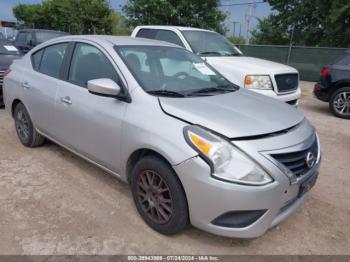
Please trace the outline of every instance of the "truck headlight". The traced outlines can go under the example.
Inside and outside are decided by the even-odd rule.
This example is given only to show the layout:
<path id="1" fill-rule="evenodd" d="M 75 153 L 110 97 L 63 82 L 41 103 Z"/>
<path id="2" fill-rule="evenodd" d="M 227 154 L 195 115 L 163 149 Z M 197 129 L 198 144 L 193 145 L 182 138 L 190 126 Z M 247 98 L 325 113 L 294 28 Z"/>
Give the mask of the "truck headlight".
<path id="1" fill-rule="evenodd" d="M 267 90 L 272 89 L 272 83 L 270 77 L 267 75 L 247 75 L 244 80 L 244 87 L 250 89 L 258 89 Z"/>
<path id="2" fill-rule="evenodd" d="M 253 160 L 232 144 L 224 139 L 198 126 L 188 126 L 184 128 L 184 133 L 187 143 L 203 157 L 210 165 L 212 169 L 212 175 L 217 178 L 231 182 L 250 185 L 264 185 L 273 181 L 273 179 Z"/>

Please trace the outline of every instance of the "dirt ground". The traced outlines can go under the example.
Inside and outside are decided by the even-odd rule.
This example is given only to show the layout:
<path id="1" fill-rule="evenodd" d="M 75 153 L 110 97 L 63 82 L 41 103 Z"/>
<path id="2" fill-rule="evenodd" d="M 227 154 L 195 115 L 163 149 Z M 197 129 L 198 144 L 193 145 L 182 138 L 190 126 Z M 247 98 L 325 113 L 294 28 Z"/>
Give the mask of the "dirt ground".
<path id="1" fill-rule="evenodd" d="M 328 105 L 313 98 L 311 94 L 313 83 L 302 82 L 302 99 L 300 108 L 319 132 L 322 145 L 323 159 L 319 180 L 313 189 L 305 205 L 285 222 L 270 230 L 260 238 L 250 240 L 232 239 L 215 236 L 193 228 L 171 237 L 162 236 L 148 228 L 138 215 L 132 201 L 128 186 L 85 161 L 52 143 L 36 149 L 29 149 L 22 146 L 16 136 L 12 119 L 4 111 L 0 109 L 0 254 L 188 254 L 350 254 L 350 120 L 337 119 L 329 112 Z"/>

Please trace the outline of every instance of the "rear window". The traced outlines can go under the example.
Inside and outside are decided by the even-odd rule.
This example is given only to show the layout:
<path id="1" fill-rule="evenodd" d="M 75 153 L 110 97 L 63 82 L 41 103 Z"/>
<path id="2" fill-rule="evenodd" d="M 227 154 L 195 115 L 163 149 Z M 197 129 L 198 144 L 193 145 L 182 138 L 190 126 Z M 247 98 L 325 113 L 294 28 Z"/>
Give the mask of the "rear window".
<path id="1" fill-rule="evenodd" d="M 350 66 L 350 53 L 346 53 L 346 54 L 335 62 L 335 64 L 340 65 Z"/>
<path id="2" fill-rule="evenodd" d="M 36 36 L 37 44 L 39 44 L 49 40 L 53 38 L 54 38 L 66 35 L 65 33 L 55 32 L 36 32 Z"/>

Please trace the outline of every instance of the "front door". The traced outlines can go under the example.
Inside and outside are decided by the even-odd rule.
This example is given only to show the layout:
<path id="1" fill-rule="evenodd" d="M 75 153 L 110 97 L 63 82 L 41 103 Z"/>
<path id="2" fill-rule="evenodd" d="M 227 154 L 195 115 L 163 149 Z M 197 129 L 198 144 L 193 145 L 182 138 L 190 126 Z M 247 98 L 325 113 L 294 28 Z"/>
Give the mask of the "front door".
<path id="1" fill-rule="evenodd" d="M 85 43 L 76 43 L 70 65 L 67 82 L 59 84 L 56 100 L 55 117 L 55 126 L 57 126 L 54 136 L 63 144 L 103 166 L 119 174 L 120 161 L 121 133 L 124 114 L 128 104 L 114 98 L 97 96 L 88 92 L 87 87 L 87 82 L 92 79 L 107 78 L 111 79 L 121 86 L 122 84 L 117 72 L 112 63 L 102 51 L 96 46 Z"/>

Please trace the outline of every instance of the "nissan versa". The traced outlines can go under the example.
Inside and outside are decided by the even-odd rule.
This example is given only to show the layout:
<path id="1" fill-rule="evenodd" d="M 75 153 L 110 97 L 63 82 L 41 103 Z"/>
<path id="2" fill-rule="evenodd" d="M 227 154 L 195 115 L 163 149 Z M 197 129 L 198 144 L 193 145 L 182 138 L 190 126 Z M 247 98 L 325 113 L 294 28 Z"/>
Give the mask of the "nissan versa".
<path id="1" fill-rule="evenodd" d="M 42 145 L 47 138 L 59 144 L 110 173 L 129 183 L 138 212 L 150 227 L 163 234 L 174 234 L 190 224 L 203 230 L 224 236 L 248 238 L 260 236 L 269 228 L 281 222 L 299 208 L 307 197 L 309 189 L 315 184 L 320 163 L 320 144 L 315 130 L 300 112 L 284 103 L 233 85 L 195 54 L 171 44 L 147 39 L 109 36 L 67 36 L 50 40 L 36 47 L 20 60 L 16 60 L 7 72 L 4 81 L 5 108 L 12 114 L 19 139 L 25 146 L 32 147 Z"/>

